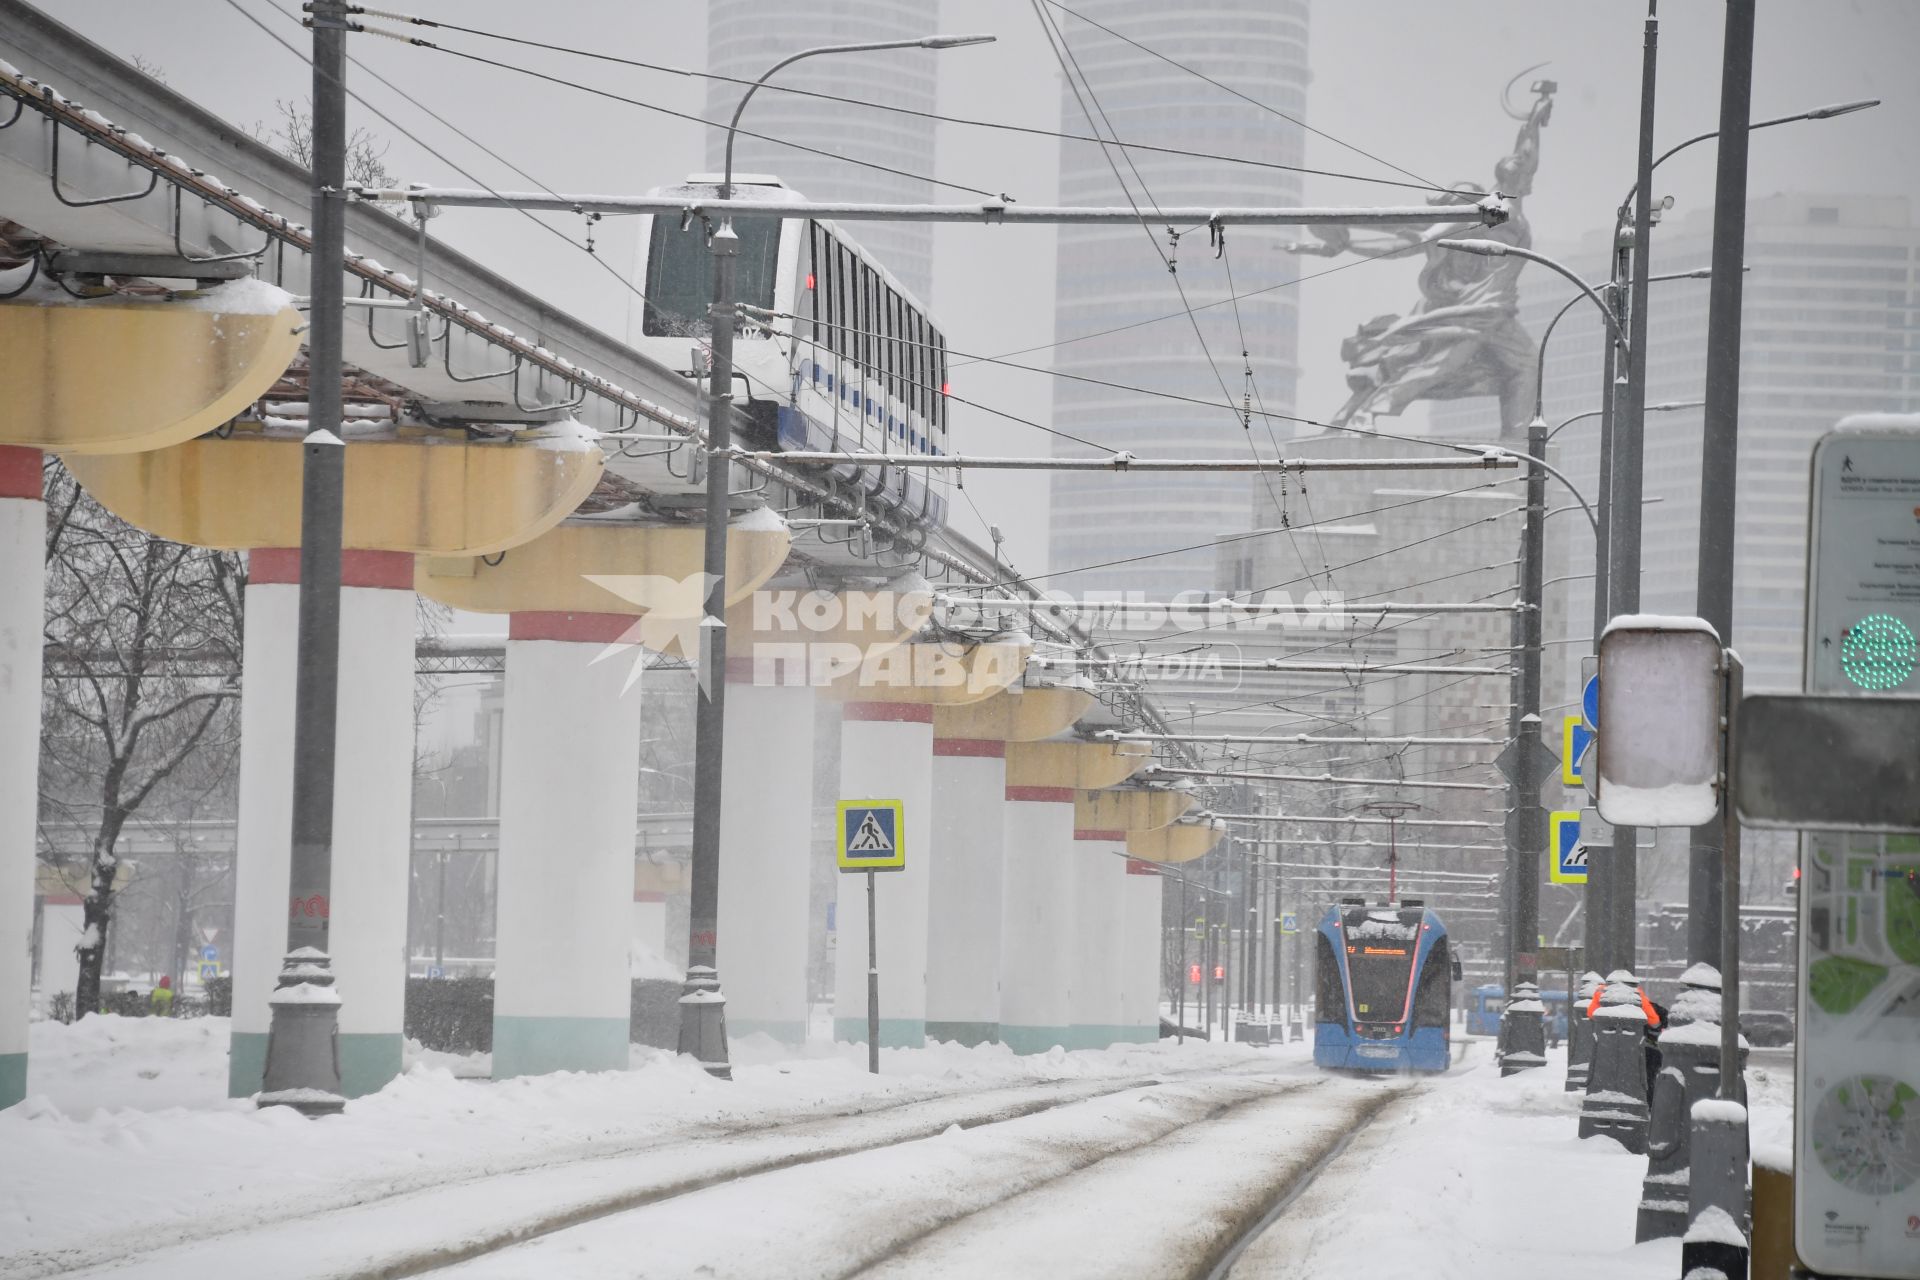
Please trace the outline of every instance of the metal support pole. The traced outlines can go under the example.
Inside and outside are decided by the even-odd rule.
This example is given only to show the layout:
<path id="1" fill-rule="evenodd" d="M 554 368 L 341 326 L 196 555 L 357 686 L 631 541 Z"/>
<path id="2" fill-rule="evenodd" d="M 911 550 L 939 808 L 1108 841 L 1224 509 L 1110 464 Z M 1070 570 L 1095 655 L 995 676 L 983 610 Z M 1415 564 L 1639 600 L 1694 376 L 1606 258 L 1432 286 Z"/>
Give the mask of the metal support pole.
<path id="1" fill-rule="evenodd" d="M 1642 514 L 1649 282 L 1651 269 L 1652 181 L 1658 34 L 1654 0 L 1650 0 L 1644 31 L 1638 154 L 1633 212 L 1632 271 L 1629 310 L 1628 368 L 1623 401 L 1616 411 L 1613 442 L 1614 460 L 1608 617 L 1639 612 L 1641 591 Z M 1636 965 L 1637 830 L 1624 826 L 1616 828 L 1608 893 L 1610 965 L 1632 969 Z"/>
<path id="2" fill-rule="evenodd" d="M 300 578 L 298 608 L 287 953 L 273 998 L 264 1079 L 257 1106 L 288 1105 L 309 1116 L 338 1113 L 343 1107 L 337 1039 L 339 1005 L 328 958 L 338 680 L 340 581 L 345 447 L 341 435 L 346 114 L 345 0 L 313 0 L 312 12 L 312 184 L 311 325 L 309 332 L 309 428 L 303 446 Z"/>
<path id="3" fill-rule="evenodd" d="M 879 1074 L 879 1057 L 880 1019 L 878 1007 L 879 983 L 877 960 L 877 920 L 875 871 L 869 869 L 866 874 L 868 919 L 867 1019 L 868 1045 L 868 1066 L 871 1074 Z"/>
<path id="4" fill-rule="evenodd" d="M 1546 812 L 1540 805 L 1543 753 L 1540 714 L 1545 471 L 1539 466 L 1529 467 L 1522 553 L 1521 596 L 1531 607 L 1517 617 L 1519 660 L 1515 684 L 1516 762 L 1508 855 L 1508 1005 L 1501 1022 L 1500 1050 L 1503 1074 L 1544 1065 L 1544 1031 L 1538 999 L 1521 999 L 1523 984 L 1537 984 L 1539 860 L 1547 838 Z M 1548 427 L 1537 417 L 1527 428 L 1529 457 L 1544 462 Z"/>
<path id="5" fill-rule="evenodd" d="M 1185 998 L 1190 968 L 1188 940 L 1190 929 L 1190 905 L 1187 880 L 1183 872 L 1179 877 L 1180 888 L 1179 911 L 1177 918 L 1178 960 L 1175 976 L 1174 1007 L 1177 1045 L 1184 1045 L 1186 1002 Z"/>
<path id="6" fill-rule="evenodd" d="M 1726 10 L 1712 255 L 1703 418 L 1696 613 L 1716 629 L 1724 645 L 1733 646 L 1734 522 L 1736 504 L 1744 257 L 1754 25 L 1754 0 L 1729 0 Z M 1721 826 L 1714 822 L 1695 829 L 1690 842 L 1689 878 L 1688 962 L 1718 963 L 1721 952 Z"/>
<path id="7" fill-rule="evenodd" d="M 446 913 L 446 885 L 447 851 L 439 849 L 437 856 L 436 929 L 435 952 L 435 966 L 444 977 L 444 953 Z"/>
<path id="8" fill-rule="evenodd" d="M 710 236 L 713 271 L 711 358 L 708 397 L 703 571 L 708 585 L 701 630 L 696 707 L 693 821 L 690 879 L 689 965 L 683 987 L 677 1050 L 694 1056 L 711 1075 L 731 1079 L 725 1023 L 725 1001 L 717 969 L 718 870 L 722 809 L 726 633 L 724 616 L 731 443 L 734 319 L 733 292 L 738 240 L 729 221 L 722 223 Z"/>
<path id="9" fill-rule="evenodd" d="M 1741 823 L 1731 799 L 1735 786 L 1733 744 L 1736 740 L 1739 705 L 1744 692 L 1744 666 L 1731 649 L 1727 651 L 1725 719 L 1726 765 L 1719 836 L 1723 890 L 1721 895 L 1719 928 L 1721 989 L 1720 1064 L 1718 1098 L 1745 1103 L 1739 1047 L 1740 969 L 1740 937 L 1739 908 L 1741 877 Z M 1747 7 L 1748 54 L 1751 50 L 1752 0 L 1734 0 L 1731 7 Z"/>

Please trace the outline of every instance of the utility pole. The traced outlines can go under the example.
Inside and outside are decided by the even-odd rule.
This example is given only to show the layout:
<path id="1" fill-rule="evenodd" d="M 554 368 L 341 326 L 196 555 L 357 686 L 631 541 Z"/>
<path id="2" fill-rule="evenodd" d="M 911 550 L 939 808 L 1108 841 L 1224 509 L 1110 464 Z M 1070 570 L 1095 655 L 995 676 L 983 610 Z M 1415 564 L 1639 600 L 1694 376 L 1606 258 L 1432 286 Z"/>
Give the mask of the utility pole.
<path id="1" fill-rule="evenodd" d="M 1539 860 L 1546 841 L 1546 812 L 1539 803 L 1547 752 L 1541 741 L 1540 712 L 1545 472 L 1539 464 L 1528 469 L 1522 545 L 1521 596 L 1527 607 L 1515 620 L 1519 665 L 1514 684 L 1513 802 L 1508 817 L 1508 893 L 1507 1006 L 1500 1025 L 1500 1057 L 1503 1075 L 1544 1065 L 1545 1035 L 1537 1000 L 1519 1001 L 1521 984 L 1537 984 Z M 1528 457 L 1535 465 L 1545 461 L 1547 426 L 1537 415 L 1527 428 Z"/>
<path id="2" fill-rule="evenodd" d="M 263 1083 L 257 1106 L 287 1105 L 308 1116 L 335 1114 L 343 1109 L 337 1040 L 340 996 L 333 989 L 329 946 L 345 445 L 341 437 L 346 121 L 345 0 L 313 0 L 309 22 L 313 35 L 312 72 L 310 318 L 309 336 L 309 427 L 303 443 L 300 577 L 298 608 L 287 951 L 271 1003 L 271 1015 Z"/>
<path id="3" fill-rule="evenodd" d="M 1613 425 L 1613 473 L 1608 617 L 1639 612 L 1641 593 L 1642 513 L 1649 281 L 1651 271 L 1652 185 L 1658 35 L 1657 0 L 1650 0 L 1644 27 L 1640 117 L 1631 245 L 1632 278 L 1628 310 L 1627 375 Z M 1636 961 L 1637 829 L 1623 826 L 1615 828 L 1610 874 L 1607 878 L 1609 963 L 1616 968 L 1633 968 Z"/>
<path id="4" fill-rule="evenodd" d="M 1716 629 L 1724 645 L 1733 646 L 1734 523 L 1737 497 L 1738 430 L 1749 133 L 1755 12 L 1753 0 L 1727 0 L 1713 235 L 1703 424 L 1700 525 L 1697 568 L 1697 614 Z M 1737 920 L 1738 903 L 1723 904 L 1722 862 L 1723 826 L 1715 821 L 1694 829 L 1690 843 L 1688 941 L 1688 962 L 1721 965 L 1723 943 L 1737 944 L 1737 936 L 1722 940 L 1722 916 Z M 1729 805 L 1727 822 L 1739 821 Z"/>

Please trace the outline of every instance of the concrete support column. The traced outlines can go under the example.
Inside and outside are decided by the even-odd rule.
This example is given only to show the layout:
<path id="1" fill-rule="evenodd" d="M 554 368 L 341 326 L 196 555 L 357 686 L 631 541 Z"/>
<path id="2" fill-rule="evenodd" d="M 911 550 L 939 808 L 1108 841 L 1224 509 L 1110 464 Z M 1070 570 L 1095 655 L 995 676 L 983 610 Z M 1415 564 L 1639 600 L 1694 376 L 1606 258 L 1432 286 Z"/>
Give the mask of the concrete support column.
<path id="1" fill-rule="evenodd" d="M 348 1098 L 375 1092 L 400 1073 L 402 1063 L 411 837 L 415 604 L 412 555 L 385 551 L 348 551 L 343 554 L 332 880 L 329 899 L 289 904 L 293 716 L 300 556 L 296 549 L 258 549 L 249 554 L 243 662 L 242 735 L 236 853 L 233 1025 L 229 1070 L 229 1095 L 247 1097 L 261 1089 L 272 993 L 281 964 L 290 909 L 329 917 L 329 949 L 341 1003 L 339 1044 L 342 1087 Z"/>
<path id="2" fill-rule="evenodd" d="M 627 1067 L 631 1014 L 630 944 L 632 935 L 641 721 L 639 689 L 626 689 L 636 658 L 627 652 L 599 662 L 609 643 L 621 639 L 635 623 L 631 616 L 573 612 L 515 612 L 511 618 L 505 668 L 492 1075 L 496 1079 L 549 1072 L 618 1070 Z"/>
<path id="3" fill-rule="evenodd" d="M 1129 858 L 1126 862 L 1121 885 L 1121 953 L 1119 968 L 1121 979 L 1121 1040 L 1141 1043 L 1158 1041 L 1160 1016 L 1163 880 L 1152 863 Z"/>
<path id="4" fill-rule="evenodd" d="M 1001 1010 L 999 965 L 1004 867 L 1006 766 L 1003 740 L 937 737 L 933 741 L 930 911 L 928 922 L 927 1038 L 973 1045 L 998 1041 Z"/>
<path id="5" fill-rule="evenodd" d="M 1074 950 L 1077 940 L 1075 902 L 1074 788 L 1009 785 L 1006 790 L 1006 856 L 1001 935 L 1001 1040 L 1019 1053 L 1035 1053 L 1072 1042 Z"/>
<path id="6" fill-rule="evenodd" d="M 922 1047 L 926 1038 L 931 805 L 932 706 L 920 703 L 852 700 L 844 704 L 839 792 L 843 799 L 898 799 L 904 803 L 905 869 L 877 874 L 877 889 L 880 1040 L 882 1047 Z M 867 1042 L 867 917 L 865 876 L 848 873 L 837 876 L 834 1034 L 837 1041 Z"/>
<path id="7" fill-rule="evenodd" d="M 728 800 L 721 834 L 718 932 L 729 1036 L 764 1033 L 789 1046 L 806 1041 L 808 1010 L 807 975 L 816 690 L 804 683 L 805 671 L 794 671 L 798 684 L 779 683 L 783 669 L 757 672 L 752 658 L 728 659 L 723 791 Z"/>
<path id="8" fill-rule="evenodd" d="M 1122 1039 L 1123 957 L 1126 952 L 1124 888 L 1126 869 L 1125 830 L 1075 829 L 1071 856 L 1074 879 L 1075 944 L 1071 958 L 1072 1020 L 1070 1048 L 1105 1048 Z"/>
<path id="9" fill-rule="evenodd" d="M 33 913 L 44 607 L 45 508 L 42 499 L 42 456 L 39 449 L 0 445 L 0 617 L 0 1109 L 23 1100 L 26 1090 L 31 971 L 30 939 Z M 75 970 L 69 950 L 67 970 Z"/>

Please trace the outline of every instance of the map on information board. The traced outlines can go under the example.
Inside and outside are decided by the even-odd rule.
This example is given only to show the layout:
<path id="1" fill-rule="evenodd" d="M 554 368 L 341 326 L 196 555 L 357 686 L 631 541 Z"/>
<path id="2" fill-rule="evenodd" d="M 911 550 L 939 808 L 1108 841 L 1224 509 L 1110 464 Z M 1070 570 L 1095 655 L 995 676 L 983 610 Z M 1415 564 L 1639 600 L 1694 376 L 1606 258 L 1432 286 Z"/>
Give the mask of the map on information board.
<path id="1" fill-rule="evenodd" d="M 1802 982 L 1796 1088 L 1795 1246 L 1805 1264 L 1822 1273 L 1899 1278 L 1920 1276 L 1920 834 L 1807 831 L 1801 837 Z M 1839 430 L 1821 439 L 1813 456 L 1805 679 L 1806 692 L 1868 698 L 1920 696 L 1915 634 L 1920 631 L 1920 427 L 1875 426 L 1862 430 Z"/>

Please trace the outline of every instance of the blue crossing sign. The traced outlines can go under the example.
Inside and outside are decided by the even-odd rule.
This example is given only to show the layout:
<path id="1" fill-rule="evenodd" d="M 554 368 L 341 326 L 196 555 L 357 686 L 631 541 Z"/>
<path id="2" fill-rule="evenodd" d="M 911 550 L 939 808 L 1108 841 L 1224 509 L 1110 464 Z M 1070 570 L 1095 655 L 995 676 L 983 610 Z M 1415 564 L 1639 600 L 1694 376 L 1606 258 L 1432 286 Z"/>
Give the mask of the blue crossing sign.
<path id="1" fill-rule="evenodd" d="M 1281 918 L 1281 934 L 1295 934 L 1299 932 L 1297 914 L 1292 912 L 1284 912 Z"/>
<path id="2" fill-rule="evenodd" d="M 1585 884 L 1587 880 L 1587 850 L 1580 840 L 1580 813 L 1576 811 L 1555 811 L 1550 814 L 1550 835 L 1549 844 L 1552 857 L 1550 881 L 1556 884 Z"/>
<path id="3" fill-rule="evenodd" d="M 837 864 L 841 871 L 903 870 L 905 864 L 904 835 L 904 806 L 901 800 L 839 800 L 837 807 L 839 838 Z"/>
<path id="4" fill-rule="evenodd" d="M 1563 737 L 1561 759 L 1562 782 L 1568 786 L 1581 786 L 1584 781 L 1584 756 L 1597 737 L 1595 731 L 1583 722 L 1582 716 L 1568 715 L 1563 719 Z"/>

